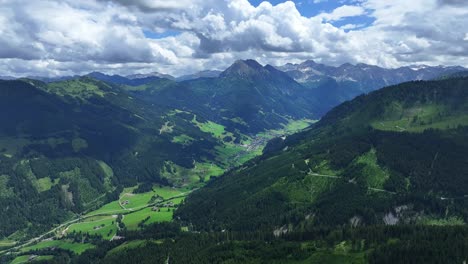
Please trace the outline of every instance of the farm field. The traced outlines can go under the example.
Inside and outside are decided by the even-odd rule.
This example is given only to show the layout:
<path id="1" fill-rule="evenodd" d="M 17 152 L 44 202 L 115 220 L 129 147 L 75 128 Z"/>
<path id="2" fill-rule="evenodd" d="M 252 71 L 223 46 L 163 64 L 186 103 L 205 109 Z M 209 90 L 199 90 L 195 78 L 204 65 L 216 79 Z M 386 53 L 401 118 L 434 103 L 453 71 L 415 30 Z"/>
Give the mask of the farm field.
<path id="1" fill-rule="evenodd" d="M 100 208 L 85 215 L 85 216 L 89 216 L 103 214 L 112 214 L 125 213 L 126 211 L 119 205 L 119 201 L 114 201 L 104 205 Z"/>
<path id="2" fill-rule="evenodd" d="M 133 187 L 124 189 L 119 200 L 111 202 L 94 211 L 87 214 L 78 219 L 72 221 L 55 230 L 56 237 L 22 247 L 21 245 L 17 248 L 21 254 L 33 253 L 34 251 L 49 248 L 59 248 L 70 251 L 78 255 L 95 246 L 89 243 L 77 243 L 67 239 L 67 235 L 80 233 L 99 236 L 106 240 L 110 240 L 116 235 L 119 228 L 117 220 L 120 216 L 125 228 L 132 230 L 138 229 L 140 224 L 145 225 L 160 222 L 167 222 L 172 221 L 173 214 L 175 207 L 183 201 L 184 197 L 190 191 L 187 189 L 154 186 L 152 191 L 144 193 L 132 193 L 137 187 Z M 48 256 L 35 256 L 31 254 L 18 256 L 12 263 L 26 263 L 32 255 L 35 260 L 47 259 Z M 0 247 L 6 247 L 13 246 L 15 242 L 7 240 L 0 240 Z"/>
<path id="3" fill-rule="evenodd" d="M 0 247 L 6 247 L 14 245 L 16 242 L 8 240 L 0 240 Z"/>
<path id="4" fill-rule="evenodd" d="M 138 229 L 138 225 L 144 220 L 144 225 L 160 222 L 168 222 L 172 220 L 174 208 L 160 208 L 158 212 L 152 210 L 152 208 L 144 208 L 146 209 L 129 214 L 125 215 L 123 221 L 128 230 L 134 230 Z M 146 222 L 145 219 L 149 219 Z"/>
<path id="5" fill-rule="evenodd" d="M 136 187 L 125 188 L 120 196 L 120 199 L 104 205 L 100 208 L 85 215 L 83 220 L 69 225 L 64 232 L 65 235 L 73 232 L 94 235 L 98 235 L 107 240 L 111 239 L 118 232 L 117 221 L 117 215 L 122 214 L 122 221 L 129 230 L 133 230 L 137 229 L 139 224 L 143 221 L 145 225 L 158 222 L 164 222 L 171 221 L 175 205 L 180 204 L 183 200 L 185 194 L 189 191 L 186 189 L 181 189 L 166 187 L 161 187 L 155 186 L 152 191 L 144 193 L 133 194 Z M 160 197 L 159 201 L 168 200 L 167 202 L 162 202 L 162 205 L 158 206 L 159 211 L 153 211 L 151 204 L 157 203 L 156 197 Z M 169 202 L 169 207 L 161 206 Z"/>
<path id="6" fill-rule="evenodd" d="M 116 222 L 117 215 L 110 216 L 93 217 L 89 219 L 86 219 L 82 222 L 75 223 L 70 225 L 65 233 L 74 233 L 72 232 L 94 235 L 100 235 L 104 239 L 110 240 L 116 233 L 118 228 Z"/>

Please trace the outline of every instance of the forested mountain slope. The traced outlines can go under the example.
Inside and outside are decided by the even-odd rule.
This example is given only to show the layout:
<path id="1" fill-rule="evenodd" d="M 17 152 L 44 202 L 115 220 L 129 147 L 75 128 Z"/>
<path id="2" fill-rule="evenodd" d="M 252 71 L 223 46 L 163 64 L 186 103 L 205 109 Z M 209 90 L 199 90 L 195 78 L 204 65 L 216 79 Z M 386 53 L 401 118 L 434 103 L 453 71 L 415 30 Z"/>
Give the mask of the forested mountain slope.
<path id="1" fill-rule="evenodd" d="M 438 81 L 421 81 L 405 83 L 360 96 L 333 109 L 320 121 L 304 132 L 281 139 L 272 140 L 265 149 L 264 155 L 210 183 L 204 188 L 190 195 L 186 202 L 177 212 L 177 216 L 196 230 L 232 230 L 236 231 L 275 230 L 279 233 L 302 230 L 319 225 L 344 225 L 392 224 L 401 223 L 418 224 L 442 222 L 464 223 L 468 218 L 466 191 L 468 187 L 468 101 L 468 78 L 456 78 Z"/>
<path id="2" fill-rule="evenodd" d="M 220 142 L 209 133 L 204 132 L 189 119 L 168 108 L 151 105 L 132 96 L 120 88 L 85 77 L 61 82 L 46 83 L 30 80 L 0 81 L 0 174 L 0 211 L 2 216 L 0 220 L 0 237 L 11 235 L 13 232 L 29 227 L 28 236 L 45 229 L 53 223 L 59 223 L 68 218 L 71 213 L 78 213 L 107 201 L 106 195 L 115 192 L 120 193 L 116 186 L 132 186 L 140 182 L 171 184 L 174 180 L 160 175 L 168 161 L 181 167 L 192 168 L 195 162 L 214 161 L 216 146 L 221 146 Z M 173 139 L 188 134 L 192 139 L 189 145 Z"/>

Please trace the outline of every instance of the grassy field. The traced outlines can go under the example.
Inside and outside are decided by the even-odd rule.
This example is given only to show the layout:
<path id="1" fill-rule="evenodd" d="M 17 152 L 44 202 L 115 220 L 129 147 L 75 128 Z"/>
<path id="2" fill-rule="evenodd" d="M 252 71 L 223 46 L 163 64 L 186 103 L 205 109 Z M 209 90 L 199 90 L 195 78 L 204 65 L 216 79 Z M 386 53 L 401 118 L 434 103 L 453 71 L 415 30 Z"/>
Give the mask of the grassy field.
<path id="1" fill-rule="evenodd" d="M 67 229 L 67 233 L 77 232 L 101 235 L 105 239 L 110 239 L 115 235 L 118 229 L 116 222 L 116 218 L 117 214 L 123 214 L 123 222 L 127 228 L 133 230 L 138 228 L 138 224 L 149 217 L 145 224 L 149 224 L 158 222 L 171 221 L 174 208 L 169 208 L 161 207 L 159 212 L 153 211 L 150 202 L 153 197 L 158 196 L 165 200 L 169 199 L 174 204 L 180 204 L 184 198 L 184 194 L 189 191 L 186 189 L 179 189 L 168 187 L 162 187 L 154 186 L 153 191 L 145 193 L 137 194 L 132 193 L 136 186 L 124 189 L 120 196 L 120 200 L 111 202 L 92 212 L 88 213 L 83 221 L 71 224 Z M 120 204 L 122 202 L 122 208 Z M 170 198 L 177 197 L 173 199 Z"/>
<path id="2" fill-rule="evenodd" d="M 239 145 L 231 144 L 226 144 L 222 146 L 218 146 L 215 148 L 217 152 L 217 158 L 219 161 L 227 164 L 232 163 L 232 158 L 239 154 L 240 152 L 245 151 L 245 148 Z"/>
<path id="3" fill-rule="evenodd" d="M 59 180 L 57 179 L 56 178 L 53 182 L 50 177 L 44 177 L 46 178 L 41 178 L 37 180 L 37 187 L 39 192 L 43 192 L 51 189 L 54 185 L 58 184 Z"/>
<path id="4" fill-rule="evenodd" d="M 308 127 L 312 124 L 316 122 L 316 120 L 304 119 L 300 119 L 302 120 L 289 120 L 289 123 L 284 126 L 283 130 L 287 133 L 294 133 L 304 129 Z"/>
<path id="5" fill-rule="evenodd" d="M 0 240 L 0 248 L 3 247 L 9 247 L 14 245 L 17 243 L 14 241 L 10 241 L 12 240 L 3 239 L 5 240 Z"/>
<path id="6" fill-rule="evenodd" d="M 281 179 L 273 185 L 271 187 L 272 190 L 283 193 L 289 198 L 290 203 L 297 204 L 306 203 L 308 204 L 314 202 L 322 194 L 327 191 L 331 190 L 340 179 L 312 176 L 314 175 L 306 175 L 303 180 L 292 184 L 288 181 L 287 177 Z"/>
<path id="7" fill-rule="evenodd" d="M 134 210 L 148 205 L 151 199 L 157 193 L 153 192 L 150 192 L 146 193 L 138 194 L 128 193 L 124 193 L 120 198 L 120 202 L 125 209 Z"/>
<path id="8" fill-rule="evenodd" d="M 28 263 L 29 261 L 30 255 L 22 255 L 24 256 L 20 256 L 14 259 L 11 263 L 12 264 Z"/>
<path id="9" fill-rule="evenodd" d="M 363 165 L 362 175 L 356 176 L 366 183 L 367 187 L 383 189 L 384 184 L 390 176 L 389 172 L 381 167 L 377 162 L 376 149 L 371 149 L 370 151 L 359 157 L 357 159 L 355 162 L 356 164 Z"/>
<path id="10" fill-rule="evenodd" d="M 182 135 L 174 136 L 172 140 L 173 143 L 176 143 L 184 145 L 190 145 L 194 140 L 195 139 L 187 135 L 183 134 Z"/>
<path id="11" fill-rule="evenodd" d="M 117 252 L 127 250 L 136 248 L 141 247 L 149 243 L 157 243 L 156 241 L 148 240 L 134 240 L 132 241 L 126 242 L 119 246 L 115 248 L 114 248 L 107 253 L 107 255 L 111 255 L 117 253 Z"/>
<path id="12" fill-rule="evenodd" d="M 29 259 L 31 256 L 32 255 L 22 255 L 24 256 L 20 256 L 14 259 L 11 263 L 12 264 L 28 263 L 30 262 Z M 34 258 L 34 261 L 45 261 L 53 259 L 54 256 L 38 256 Z"/>
<path id="13" fill-rule="evenodd" d="M 427 216 L 423 217 L 419 219 L 418 223 L 425 225 L 447 226 L 461 225 L 465 225 L 465 223 L 463 219 L 458 217 L 454 217 L 444 218 L 443 219 L 439 218 L 434 218 Z"/>
<path id="14" fill-rule="evenodd" d="M 140 247 L 145 245 L 145 244 L 149 242 L 146 240 L 135 240 L 127 242 L 126 242 L 123 244 L 115 248 L 114 248 L 107 253 L 107 255 L 110 255 L 118 252 L 124 250 L 132 249 Z"/>
<path id="15" fill-rule="evenodd" d="M 257 136 L 265 137 L 270 139 L 279 136 L 292 134 L 304 129 L 308 127 L 318 121 L 314 120 L 307 119 L 295 120 L 289 119 L 287 124 L 283 124 L 283 127 L 279 129 L 274 130 L 270 130 L 266 132 L 259 133 Z"/>
<path id="16" fill-rule="evenodd" d="M 203 162 L 196 162 L 193 169 L 188 169 L 171 162 L 166 162 L 165 166 L 161 172 L 161 175 L 169 179 L 177 186 L 182 186 L 187 189 L 195 188 L 196 187 L 200 187 L 204 181 L 208 180 L 212 176 L 218 176 L 223 174 L 224 170 L 219 166 L 213 163 Z"/>
<path id="17" fill-rule="evenodd" d="M 158 195 L 166 199 L 183 194 L 183 193 L 188 191 L 188 189 L 177 189 L 169 187 L 157 187 L 155 186 L 152 192 L 150 192 L 139 194 L 133 194 L 132 191 L 137 187 L 125 188 L 120 197 L 120 201 L 115 201 L 108 203 L 104 205 L 100 208 L 94 211 L 88 213 L 84 216 L 90 216 L 104 214 L 123 214 L 128 213 L 132 210 L 138 209 L 147 206 L 149 202 L 153 196 Z M 128 204 L 126 204 L 121 206 L 120 203 L 123 203 L 128 200 Z"/>
<path id="18" fill-rule="evenodd" d="M 87 219 L 83 220 L 83 222 L 74 223 L 68 227 L 67 233 L 71 233 L 74 232 L 79 233 L 79 232 L 83 233 L 87 233 L 91 235 L 99 235 L 103 237 L 103 239 L 110 239 L 116 234 L 117 230 L 116 217 L 114 216 L 102 216 L 100 217 L 94 217 Z"/>
<path id="19" fill-rule="evenodd" d="M 459 125 L 468 125 L 468 115 L 461 113 L 458 115 L 453 112 L 450 116 L 446 116 L 447 109 L 443 106 L 439 105 L 426 105 L 423 107 L 413 107 L 405 109 L 401 106 L 397 104 L 390 109 L 383 120 L 375 121 L 371 123 L 372 127 L 379 130 L 403 132 L 403 131 L 414 132 L 421 132 L 429 128 L 442 129 L 455 128 Z"/>
<path id="20" fill-rule="evenodd" d="M 120 202 L 122 203 L 129 202 L 123 206 L 127 209 L 131 209 L 135 210 L 148 205 L 150 201 L 153 196 L 159 196 L 164 199 L 168 199 L 172 197 L 181 195 L 187 190 L 183 189 L 179 189 L 168 187 L 153 187 L 153 191 L 151 192 L 136 194 L 129 192 L 132 189 L 126 189 L 120 197 Z"/>
<path id="21" fill-rule="evenodd" d="M 174 208 L 167 208 L 160 208 L 159 212 L 152 211 L 152 208 L 145 208 L 143 210 L 129 214 L 125 215 L 123 221 L 125 225 L 129 230 L 133 230 L 138 229 L 138 224 L 148 217 L 150 218 L 145 222 L 145 226 L 152 223 L 163 222 L 168 222 L 172 220 Z"/>
<path id="22" fill-rule="evenodd" d="M 203 177 L 204 181 L 208 181 L 211 176 L 218 176 L 224 173 L 224 170 L 218 166 L 212 163 L 196 163 L 194 170 L 194 172 L 197 176 L 199 179 L 199 177 Z"/>
<path id="23" fill-rule="evenodd" d="M 112 179 L 114 176 L 113 170 L 112 169 L 109 165 L 102 161 L 97 161 L 104 172 L 105 176 L 104 182 L 104 186 L 106 189 L 106 191 L 111 191 L 112 189 Z"/>
<path id="24" fill-rule="evenodd" d="M 26 247 L 21 249 L 21 252 L 25 253 L 31 251 L 43 249 L 48 248 L 60 248 L 66 250 L 72 251 L 76 254 L 80 254 L 87 250 L 87 249 L 94 248 L 94 245 L 90 244 L 80 243 L 76 243 L 64 240 L 47 240 L 49 241 L 44 241 L 34 245 Z"/>
<path id="25" fill-rule="evenodd" d="M 86 216 L 88 216 L 100 214 L 112 214 L 125 213 L 126 211 L 124 208 L 123 210 L 119 204 L 119 201 L 113 201 L 113 202 L 103 205 L 102 207 L 85 215 Z"/>
<path id="26" fill-rule="evenodd" d="M 193 117 L 195 118 L 191 121 L 198 126 L 200 130 L 206 133 L 211 133 L 215 138 L 222 139 L 229 134 L 233 135 L 232 134 L 228 132 L 227 134 L 224 126 L 210 121 L 203 123 L 199 122 L 196 120 L 196 116 Z"/>
<path id="27" fill-rule="evenodd" d="M 111 239 L 116 233 L 118 229 L 116 221 L 116 216 L 99 216 L 86 219 L 82 222 L 72 224 L 68 228 L 67 233 L 75 232 L 88 233 L 94 235 L 96 234 L 101 236 L 105 239 Z M 169 208 L 161 207 L 159 211 L 153 211 L 151 207 L 133 212 L 127 212 L 123 216 L 123 222 L 129 230 L 133 230 L 138 229 L 138 224 L 148 218 L 144 224 L 146 225 L 159 222 L 168 222 L 172 220 L 174 208 Z M 181 202 L 183 198 L 171 200 L 176 204 Z"/>
<path id="28" fill-rule="evenodd" d="M 71 80 L 51 83 L 47 86 L 49 90 L 57 94 L 62 96 L 66 95 L 70 95 L 79 98 L 84 98 L 82 99 L 88 98 L 95 95 L 100 96 L 104 96 L 105 92 L 99 88 L 96 84 L 77 79 L 73 79 L 75 80 Z"/>

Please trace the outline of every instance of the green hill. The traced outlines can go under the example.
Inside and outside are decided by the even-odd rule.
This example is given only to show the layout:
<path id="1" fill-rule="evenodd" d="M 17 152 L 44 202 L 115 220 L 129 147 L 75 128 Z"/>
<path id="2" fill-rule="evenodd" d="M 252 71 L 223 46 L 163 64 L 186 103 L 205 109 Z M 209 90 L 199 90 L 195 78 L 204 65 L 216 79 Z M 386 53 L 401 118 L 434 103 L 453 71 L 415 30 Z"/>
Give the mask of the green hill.
<path id="1" fill-rule="evenodd" d="M 78 213 L 97 206 L 112 198 L 105 196 L 115 191 L 120 192 L 116 186 L 133 186 L 140 182 L 160 183 L 165 185 L 195 183 L 188 174 L 179 179 L 172 178 L 170 174 L 162 174 L 169 161 L 174 167 L 190 169 L 197 163 L 210 161 L 220 164 L 215 158 L 217 154 L 215 149 L 223 144 L 209 133 L 204 132 L 189 119 L 177 114 L 171 114 L 173 109 L 151 105 L 134 97 L 120 88 L 85 77 L 61 82 L 45 83 L 31 80 L 7 81 L 0 81 L 0 175 L 0 209 L 2 216 L 0 220 L 0 237 L 8 236 L 17 231 L 28 227 L 27 236 L 46 230 L 54 223 L 59 223 L 71 217 L 71 213 Z M 189 144 L 182 144 L 173 138 L 187 136 L 193 139 Z M 20 230 L 16 238 L 23 237 Z"/>

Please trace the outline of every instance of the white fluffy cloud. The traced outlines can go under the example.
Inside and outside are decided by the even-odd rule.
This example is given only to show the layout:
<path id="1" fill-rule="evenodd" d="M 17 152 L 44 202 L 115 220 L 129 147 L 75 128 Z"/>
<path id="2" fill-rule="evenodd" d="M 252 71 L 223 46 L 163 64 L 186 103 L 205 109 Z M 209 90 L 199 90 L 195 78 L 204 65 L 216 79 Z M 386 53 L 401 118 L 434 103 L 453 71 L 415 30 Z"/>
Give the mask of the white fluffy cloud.
<path id="1" fill-rule="evenodd" d="M 253 58 L 263 63 L 279 64 L 310 59 L 332 64 L 360 62 L 390 67 L 416 63 L 433 64 L 459 64 L 468 67 L 468 33 L 463 30 L 468 23 L 468 8 L 464 8 L 464 1 L 454 0 L 396 0 L 392 1 L 374 0 L 350 1 L 330 12 L 311 17 L 302 16 L 293 2 L 288 1 L 274 6 L 266 1 L 254 8 L 247 0 L 181 0 L 177 1 L 149 0 L 62 0 L 0 0 L 0 75 L 52 75 L 81 74 L 95 70 L 113 73 L 125 73 L 158 71 L 178 75 L 205 69 L 222 69 L 237 59 Z M 368 16 L 375 20 L 369 25 L 354 22 L 333 26 L 335 22 L 346 22 L 346 18 Z M 156 34 L 171 31 L 179 34 L 154 39 L 147 38 L 144 33 L 149 31 Z"/>
<path id="2" fill-rule="evenodd" d="M 366 13 L 364 8 L 360 6 L 356 6 L 344 5 L 342 6 L 337 8 L 330 13 L 323 13 L 318 16 L 320 17 L 326 21 L 335 21 L 340 20 L 347 17 L 351 17 L 364 15 Z"/>

